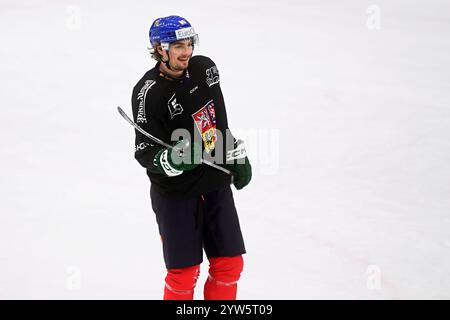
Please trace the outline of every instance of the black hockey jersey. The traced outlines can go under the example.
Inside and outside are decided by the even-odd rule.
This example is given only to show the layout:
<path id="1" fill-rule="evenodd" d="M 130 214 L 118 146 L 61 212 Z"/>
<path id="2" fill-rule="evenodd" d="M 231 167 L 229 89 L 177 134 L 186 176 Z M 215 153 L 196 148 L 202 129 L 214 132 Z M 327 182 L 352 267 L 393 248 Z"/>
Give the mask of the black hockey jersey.
<path id="1" fill-rule="evenodd" d="M 198 141 L 202 141 L 204 155 L 209 156 L 203 158 L 218 164 L 223 164 L 225 152 L 234 144 L 229 141 L 234 139 L 227 135 L 228 124 L 224 101 L 220 86 L 220 80 L 217 68 L 212 60 L 204 56 L 193 56 L 190 60 L 188 68 L 183 78 L 174 79 L 160 72 L 158 63 L 142 77 L 133 89 L 132 100 L 132 105 L 134 121 L 147 132 L 171 145 L 183 137 L 171 135 L 175 133 L 189 133 L 190 137 L 196 136 Z M 154 142 L 136 130 L 135 147 L 135 158 L 146 169 L 152 185 L 161 193 L 170 195 L 189 196 L 197 195 L 222 188 L 230 184 L 232 178 L 225 173 L 203 164 L 178 176 L 168 177 L 160 173 L 154 162 L 154 158 L 158 151 L 165 147 Z"/>

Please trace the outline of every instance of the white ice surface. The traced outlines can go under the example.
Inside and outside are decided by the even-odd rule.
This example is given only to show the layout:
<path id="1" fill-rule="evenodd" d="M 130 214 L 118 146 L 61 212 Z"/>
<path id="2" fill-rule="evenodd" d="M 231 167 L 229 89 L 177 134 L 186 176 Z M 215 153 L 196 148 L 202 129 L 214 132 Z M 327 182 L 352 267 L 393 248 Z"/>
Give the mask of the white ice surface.
<path id="1" fill-rule="evenodd" d="M 35 1 L 1 0 L 0 5 L 0 106 L 0 299 L 161 299 L 165 271 L 158 232 L 148 193 L 149 183 L 144 171 L 133 158 L 134 131 L 115 111 L 119 104 L 129 113 L 132 86 L 154 64 L 146 51 L 148 26 L 157 17 L 176 13 L 188 17 L 200 35 L 201 45 L 197 52 L 212 57 L 218 65 L 231 128 L 247 139 L 254 170 L 253 182 L 245 189 L 234 193 L 248 252 L 238 294 L 239 299 L 450 299 L 450 4 L 446 1 L 357 1 L 231 0 L 213 1 Z M 381 9 L 381 28 L 373 31 L 367 27 L 367 8 L 374 3 Z M 195 297 L 200 299 L 208 265 L 204 262 Z M 379 289 L 370 285 L 381 280 Z M 263 144 L 265 134 L 270 144 Z"/>

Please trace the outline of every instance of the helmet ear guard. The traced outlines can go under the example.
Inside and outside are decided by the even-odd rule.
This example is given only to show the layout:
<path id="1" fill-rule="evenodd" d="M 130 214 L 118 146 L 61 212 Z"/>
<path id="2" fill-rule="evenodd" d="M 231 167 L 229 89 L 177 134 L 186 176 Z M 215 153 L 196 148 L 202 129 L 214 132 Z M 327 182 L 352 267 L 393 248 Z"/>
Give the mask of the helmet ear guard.
<path id="1" fill-rule="evenodd" d="M 161 43 L 161 48 L 166 51 L 169 51 L 170 45 L 170 43 L 164 42 Z"/>

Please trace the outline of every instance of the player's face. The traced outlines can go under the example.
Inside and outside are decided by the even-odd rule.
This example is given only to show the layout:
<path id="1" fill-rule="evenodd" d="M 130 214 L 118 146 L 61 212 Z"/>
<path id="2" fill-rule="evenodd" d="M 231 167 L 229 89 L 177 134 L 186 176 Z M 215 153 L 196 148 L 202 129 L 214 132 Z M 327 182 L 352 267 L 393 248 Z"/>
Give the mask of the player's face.
<path id="1" fill-rule="evenodd" d="M 187 69 L 189 61 L 192 55 L 193 51 L 192 39 L 185 39 L 187 40 L 182 40 L 175 42 L 170 45 L 169 53 L 170 61 L 170 66 L 175 70 L 183 70 Z"/>

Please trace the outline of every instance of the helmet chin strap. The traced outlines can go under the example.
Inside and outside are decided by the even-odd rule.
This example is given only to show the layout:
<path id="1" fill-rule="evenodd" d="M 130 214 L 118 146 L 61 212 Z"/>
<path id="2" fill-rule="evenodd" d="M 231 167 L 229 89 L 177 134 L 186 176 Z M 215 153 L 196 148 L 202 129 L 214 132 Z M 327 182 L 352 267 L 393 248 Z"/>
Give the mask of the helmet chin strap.
<path id="1" fill-rule="evenodd" d="M 173 70 L 170 65 L 170 59 L 169 50 L 166 50 L 167 56 L 167 61 L 163 61 L 167 67 L 168 69 L 173 71 Z"/>
<path id="2" fill-rule="evenodd" d="M 162 50 L 166 52 L 167 54 L 167 59 L 168 60 L 164 61 L 162 56 L 161 61 L 165 64 L 168 69 L 173 71 L 173 70 L 170 65 L 169 60 L 170 62 L 169 48 L 170 50 L 170 44 L 166 43 L 161 43 Z"/>

